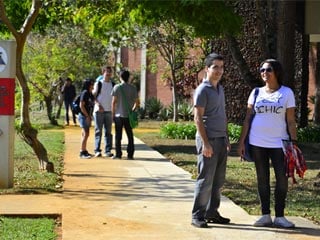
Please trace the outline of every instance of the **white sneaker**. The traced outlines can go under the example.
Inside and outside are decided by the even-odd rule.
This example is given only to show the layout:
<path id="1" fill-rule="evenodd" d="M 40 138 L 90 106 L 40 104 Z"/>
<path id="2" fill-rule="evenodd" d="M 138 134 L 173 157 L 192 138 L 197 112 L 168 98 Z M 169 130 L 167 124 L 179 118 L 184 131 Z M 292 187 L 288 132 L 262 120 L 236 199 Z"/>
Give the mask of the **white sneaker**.
<path id="1" fill-rule="evenodd" d="M 286 228 L 294 228 L 295 226 L 295 224 L 289 221 L 284 217 L 276 217 L 274 220 L 274 225 L 275 227 Z"/>
<path id="2" fill-rule="evenodd" d="M 264 227 L 271 226 L 272 224 L 272 220 L 270 214 L 264 214 L 266 215 L 262 215 L 253 225 L 253 226 L 258 227 Z"/>
<path id="3" fill-rule="evenodd" d="M 95 157 L 101 157 L 101 152 L 96 152 L 95 155 Z"/>

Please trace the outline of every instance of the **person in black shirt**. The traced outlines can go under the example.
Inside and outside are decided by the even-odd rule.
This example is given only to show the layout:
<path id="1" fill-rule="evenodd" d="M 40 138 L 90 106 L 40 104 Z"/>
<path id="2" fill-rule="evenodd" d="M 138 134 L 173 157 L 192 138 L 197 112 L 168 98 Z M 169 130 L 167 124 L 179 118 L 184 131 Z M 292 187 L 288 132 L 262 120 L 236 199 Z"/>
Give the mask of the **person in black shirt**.
<path id="1" fill-rule="evenodd" d="M 74 99 L 76 96 L 76 91 L 75 87 L 72 83 L 72 80 L 69 78 L 68 77 L 65 81 L 65 83 L 62 88 L 61 91 L 63 95 L 64 99 L 65 113 L 65 117 L 66 125 L 69 125 L 69 107 L 71 110 L 72 103 Z M 73 122 L 75 126 L 76 124 L 76 117 L 74 112 L 72 112 Z"/>
<path id="2" fill-rule="evenodd" d="M 86 79 L 83 84 L 82 90 L 80 96 L 80 107 L 81 111 L 78 116 L 78 120 L 81 128 L 82 128 L 82 137 L 81 141 L 80 158 L 85 158 L 87 159 L 92 157 L 93 155 L 87 152 L 87 141 L 89 136 L 89 132 L 91 125 L 92 119 L 92 115 L 94 103 L 94 97 L 92 93 L 94 83 L 93 79 Z"/>

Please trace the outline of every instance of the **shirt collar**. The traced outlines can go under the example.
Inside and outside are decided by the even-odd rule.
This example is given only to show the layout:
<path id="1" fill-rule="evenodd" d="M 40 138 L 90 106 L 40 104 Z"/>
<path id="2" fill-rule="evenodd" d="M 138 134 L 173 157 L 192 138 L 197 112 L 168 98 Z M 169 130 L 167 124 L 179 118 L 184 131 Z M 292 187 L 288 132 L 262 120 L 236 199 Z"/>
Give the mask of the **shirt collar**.
<path id="1" fill-rule="evenodd" d="M 203 84 L 207 87 L 213 87 L 213 86 L 209 80 L 208 79 L 204 79 L 203 82 Z M 217 88 L 218 89 L 220 84 L 218 81 Z"/>

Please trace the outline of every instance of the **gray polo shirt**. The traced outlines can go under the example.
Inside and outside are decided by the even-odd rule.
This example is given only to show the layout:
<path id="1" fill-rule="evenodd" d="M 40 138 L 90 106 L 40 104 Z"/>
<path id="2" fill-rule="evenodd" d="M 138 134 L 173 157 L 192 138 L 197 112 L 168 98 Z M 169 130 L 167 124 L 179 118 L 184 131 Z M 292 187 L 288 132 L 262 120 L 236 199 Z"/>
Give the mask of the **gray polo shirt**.
<path id="1" fill-rule="evenodd" d="M 194 94 L 194 106 L 203 107 L 204 111 L 203 120 L 207 135 L 208 138 L 225 137 L 227 136 L 226 132 L 227 126 L 226 127 L 227 121 L 225 110 L 225 98 L 224 91 L 223 87 L 219 84 L 217 85 L 217 89 L 212 86 L 209 80 L 204 80 L 197 88 Z M 198 132 L 196 136 L 199 136 Z"/>

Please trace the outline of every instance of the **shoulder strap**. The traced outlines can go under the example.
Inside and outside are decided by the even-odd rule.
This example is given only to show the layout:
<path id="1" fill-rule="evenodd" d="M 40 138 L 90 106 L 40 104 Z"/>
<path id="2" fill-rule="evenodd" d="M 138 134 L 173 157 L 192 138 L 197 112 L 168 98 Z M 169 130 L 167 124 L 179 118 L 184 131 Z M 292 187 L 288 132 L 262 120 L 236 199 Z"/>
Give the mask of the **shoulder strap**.
<path id="1" fill-rule="evenodd" d="M 98 84 L 98 90 L 96 95 L 96 99 L 98 97 L 101 92 L 102 84 L 102 83 L 99 79 Z"/>
<path id="2" fill-rule="evenodd" d="M 256 99 L 259 93 L 259 89 L 257 86 L 255 89 L 254 96 L 253 109 L 255 104 L 256 103 Z"/>

